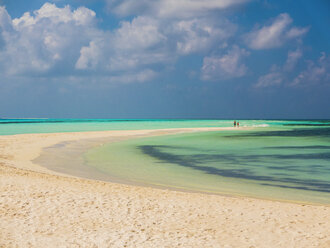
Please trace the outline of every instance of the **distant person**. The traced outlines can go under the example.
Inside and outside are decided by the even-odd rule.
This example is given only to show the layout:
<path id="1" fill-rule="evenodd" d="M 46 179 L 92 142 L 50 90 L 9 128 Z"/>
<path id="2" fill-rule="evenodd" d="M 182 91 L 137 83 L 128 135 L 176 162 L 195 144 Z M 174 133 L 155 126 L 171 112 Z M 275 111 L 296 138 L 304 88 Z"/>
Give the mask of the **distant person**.
<path id="1" fill-rule="evenodd" d="M 234 127 L 236 127 L 236 119 L 234 122 Z"/>
<path id="2" fill-rule="evenodd" d="M 237 127 L 239 127 L 239 122 L 237 122 Z"/>

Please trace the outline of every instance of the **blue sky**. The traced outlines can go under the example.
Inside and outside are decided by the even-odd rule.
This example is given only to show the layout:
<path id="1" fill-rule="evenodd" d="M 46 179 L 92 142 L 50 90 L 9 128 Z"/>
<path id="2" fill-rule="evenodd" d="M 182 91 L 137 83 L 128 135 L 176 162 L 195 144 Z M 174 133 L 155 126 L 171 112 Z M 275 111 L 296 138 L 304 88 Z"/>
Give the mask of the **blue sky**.
<path id="1" fill-rule="evenodd" d="M 0 0 L 0 69 L 0 117 L 96 118 L 290 118 L 330 118 L 330 2 L 326 0 L 305 1 L 223 0 L 69 0 L 43 0 Z"/>

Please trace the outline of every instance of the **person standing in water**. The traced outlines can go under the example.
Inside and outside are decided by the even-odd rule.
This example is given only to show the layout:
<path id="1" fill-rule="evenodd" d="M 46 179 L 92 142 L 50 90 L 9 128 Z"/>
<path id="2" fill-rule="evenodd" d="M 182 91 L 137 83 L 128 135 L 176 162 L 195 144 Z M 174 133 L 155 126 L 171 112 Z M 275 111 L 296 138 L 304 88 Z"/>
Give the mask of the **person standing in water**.
<path id="1" fill-rule="evenodd" d="M 237 127 L 239 127 L 239 122 L 237 122 Z"/>
<path id="2" fill-rule="evenodd" d="M 234 120 L 234 127 L 236 127 L 236 120 Z"/>

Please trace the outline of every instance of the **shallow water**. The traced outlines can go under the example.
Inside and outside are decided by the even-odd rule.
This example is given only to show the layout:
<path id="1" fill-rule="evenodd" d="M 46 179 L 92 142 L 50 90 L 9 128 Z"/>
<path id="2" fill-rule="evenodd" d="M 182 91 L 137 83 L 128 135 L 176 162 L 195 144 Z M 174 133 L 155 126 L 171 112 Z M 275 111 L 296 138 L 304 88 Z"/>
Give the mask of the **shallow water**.
<path id="1" fill-rule="evenodd" d="M 119 119 L 0 119 L 0 135 L 24 134 L 27 133 L 46 133 L 69 132 L 97 131 L 114 130 L 131 130 L 154 129 L 201 127 L 227 127 L 232 125 L 232 120 L 188 120 L 172 119 L 168 120 L 164 119 L 156 120 L 158 119 L 133 119 L 129 120 Z"/>
<path id="2" fill-rule="evenodd" d="M 0 135 L 24 134 L 27 133 L 46 133 L 69 132 L 97 131 L 112 130 L 130 130 L 153 129 L 202 127 L 231 127 L 233 123 L 233 120 L 195 120 L 173 119 L 113 119 L 0 119 Z M 241 120 L 241 126 L 280 126 L 284 124 L 289 125 L 301 124 L 301 121 L 266 120 Z M 319 121 L 316 120 L 312 121 L 305 121 L 304 125 L 308 124 L 319 125 L 327 125 L 327 121 Z"/>
<path id="3" fill-rule="evenodd" d="M 261 127 L 251 130 L 208 132 L 161 136 L 130 140 L 114 143 L 110 143 L 97 148 L 91 149 L 84 155 L 85 164 L 113 177 L 131 182 L 197 191 L 226 194 L 243 195 L 264 198 L 304 202 L 325 203 L 330 204 L 330 122 L 313 123 L 307 122 L 291 123 L 283 122 L 265 127 Z"/>
<path id="4" fill-rule="evenodd" d="M 94 179 L 155 186 L 203 192 L 248 196 L 272 199 L 330 204 L 330 120 L 305 121 L 301 120 L 240 120 L 240 126 L 254 127 L 250 130 L 237 129 L 233 131 L 205 132 L 159 136 L 146 138 L 138 138 L 126 140 L 115 140 L 99 139 L 91 141 L 81 141 L 77 143 L 66 143 L 46 149 L 37 162 L 53 170 Z M 76 132 L 83 131 L 150 129 L 190 127 L 227 127 L 232 126 L 232 120 L 94 120 L 33 119 L 27 120 L 1 119 L 0 124 L 0 135 L 28 133 Z"/>

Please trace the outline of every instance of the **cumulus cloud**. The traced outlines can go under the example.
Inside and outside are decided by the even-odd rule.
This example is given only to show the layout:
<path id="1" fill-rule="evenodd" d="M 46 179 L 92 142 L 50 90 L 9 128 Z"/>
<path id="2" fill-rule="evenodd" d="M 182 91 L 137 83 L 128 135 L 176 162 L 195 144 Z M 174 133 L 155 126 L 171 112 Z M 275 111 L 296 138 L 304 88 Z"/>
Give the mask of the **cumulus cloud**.
<path id="1" fill-rule="evenodd" d="M 202 72 L 202 80 L 218 81 L 220 80 L 234 78 L 241 77 L 245 75 L 247 71 L 247 67 L 242 62 L 243 57 L 250 55 L 245 49 L 242 49 L 235 45 L 225 55 L 221 56 L 217 56 L 205 57 L 203 61 Z"/>
<path id="2" fill-rule="evenodd" d="M 59 9 L 55 4 L 45 3 L 41 8 L 32 12 L 26 12 L 20 17 L 12 20 L 4 7 L 0 8 L 0 68 L 6 75 L 16 75 L 33 76 L 37 75 L 50 76 L 59 75 L 63 76 L 100 75 L 122 82 L 148 80 L 152 80 L 161 69 L 173 65 L 179 57 L 195 53 L 206 53 L 216 49 L 235 33 L 236 26 L 224 18 L 204 17 L 197 17 L 185 19 L 176 18 L 168 19 L 157 18 L 152 15 L 139 15 L 128 21 L 121 21 L 117 29 L 109 30 L 103 30 L 97 26 L 98 22 L 94 11 L 84 7 L 73 9 L 68 5 Z M 225 8 L 234 4 L 229 1 L 208 1 L 204 7 L 199 8 L 201 1 L 184 1 L 174 5 L 176 9 L 181 4 L 192 5 L 191 9 L 210 11 L 212 6 L 216 8 Z M 134 4 L 141 6 L 145 4 L 156 6 L 168 6 L 169 2 L 165 1 L 135 1 L 135 3 L 129 1 L 115 2 L 116 7 Z M 120 79 L 119 73 L 127 75 L 124 79 Z M 237 4 L 245 1 L 233 1 Z"/>
<path id="3" fill-rule="evenodd" d="M 99 63 L 99 58 L 101 57 L 102 53 L 100 46 L 98 46 L 96 41 L 91 41 L 88 46 L 85 46 L 81 48 L 80 52 L 80 56 L 77 61 L 75 65 L 75 68 L 78 69 L 95 69 Z"/>
<path id="4" fill-rule="evenodd" d="M 259 88 L 282 85 L 280 84 L 284 83 L 287 79 L 287 73 L 291 72 L 296 66 L 299 60 L 302 56 L 303 55 L 302 51 L 298 48 L 297 49 L 293 51 L 289 51 L 287 57 L 285 64 L 282 66 L 273 65 L 271 68 L 269 73 L 261 76 L 258 78 L 258 82 L 254 85 L 254 87 Z"/>
<path id="5" fill-rule="evenodd" d="M 284 78 L 284 76 L 282 72 L 275 69 L 275 70 L 265 75 L 259 77 L 257 84 L 255 84 L 255 87 L 259 88 L 262 87 L 268 87 L 272 86 L 279 85 L 283 82 Z"/>
<path id="6" fill-rule="evenodd" d="M 323 52 L 317 62 L 311 61 L 307 61 L 308 64 L 306 69 L 301 72 L 295 77 L 290 85 L 292 86 L 307 85 L 314 85 L 319 83 L 330 84 L 330 57 L 328 56 Z"/>
<path id="7" fill-rule="evenodd" d="M 87 46 L 82 47 L 80 51 L 80 56 L 76 64 L 76 69 L 94 69 L 110 71 L 114 71 L 137 70 L 151 66 L 173 63 L 178 57 L 194 53 L 207 52 L 232 35 L 235 28 L 233 24 L 225 22 L 221 25 L 216 23 L 212 20 L 204 19 L 197 19 L 180 21 L 162 22 L 152 17 L 138 16 L 129 21 L 121 22 L 119 28 L 115 30 L 109 36 L 99 39 L 94 40 Z"/>
<path id="8" fill-rule="evenodd" d="M 78 25 L 88 25 L 94 22 L 95 12 L 84 7 L 81 7 L 76 10 L 72 11 L 69 5 L 68 5 L 63 8 L 57 8 L 55 4 L 46 3 L 38 10 L 34 11 L 34 17 L 28 12 L 24 13 L 24 14 L 21 18 L 17 18 L 12 21 L 15 26 L 29 26 L 38 22 L 43 19 L 50 19 L 54 23 L 65 23 L 74 22 Z"/>
<path id="9" fill-rule="evenodd" d="M 88 46 L 81 47 L 80 56 L 76 64 L 76 69 L 93 69 L 110 73 L 120 71 L 128 71 L 145 69 L 145 66 L 152 65 L 159 63 L 166 63 L 169 59 L 169 55 L 166 50 L 166 44 L 167 38 L 160 32 L 159 23 L 154 19 L 147 17 L 136 17 L 130 22 L 127 21 L 121 22 L 120 27 L 112 32 L 96 38 L 91 41 Z"/>
<path id="10" fill-rule="evenodd" d="M 0 24 L 1 32 L 5 32 L 7 29 L 7 31 L 12 29 L 11 22 L 12 22 L 11 18 L 5 8 L 6 7 L 0 6 Z"/>
<path id="11" fill-rule="evenodd" d="M 305 86 L 319 84 L 329 84 L 330 80 L 330 58 L 323 52 L 321 56 L 316 62 L 309 60 L 306 61 L 307 64 L 305 69 L 301 70 L 298 75 L 292 70 L 296 67 L 297 63 L 302 56 L 302 52 L 299 48 L 298 50 L 288 52 L 288 56 L 286 61 L 284 65 L 280 67 L 280 66 L 273 65 L 268 74 L 263 75 L 259 77 L 258 82 L 254 86 L 258 88 L 270 87 L 275 86 L 283 85 L 288 86 Z"/>
<path id="12" fill-rule="evenodd" d="M 149 66 L 154 66 L 158 64 L 164 64 L 169 63 L 175 59 L 167 47 L 167 38 L 161 31 L 160 24 L 154 19 L 147 17 L 137 17 L 130 21 L 121 22 L 120 27 L 109 34 L 92 40 L 89 45 L 81 48 L 80 52 L 80 56 L 76 64 L 76 69 L 85 69 L 94 70 L 98 72 L 102 71 L 108 74 L 120 72 L 128 72 L 128 74 L 138 74 L 138 71 L 142 71 L 146 69 L 150 69 Z M 146 79 L 153 77 L 145 77 Z"/>
<path id="13" fill-rule="evenodd" d="M 156 19 L 148 17 L 141 16 L 134 18 L 131 22 L 125 21 L 121 23 L 120 28 L 116 31 L 115 36 L 117 47 L 117 49 L 125 50 L 129 50 L 129 51 L 137 49 L 142 49 L 149 48 L 158 44 L 161 42 L 166 40 L 166 37 L 160 32 L 159 27 L 160 25 Z"/>
<path id="14" fill-rule="evenodd" d="M 289 40 L 296 39 L 301 37 L 308 32 L 309 28 L 307 27 L 302 28 L 296 27 L 290 27 L 292 23 L 291 17 L 286 13 L 282 13 L 272 21 L 271 25 L 264 25 L 263 27 L 256 29 L 245 35 L 245 42 L 250 48 L 258 50 L 279 47 Z"/>
<path id="15" fill-rule="evenodd" d="M 26 12 L 21 17 L 12 20 L 3 6 L 0 10 L 0 29 L 4 47 L 0 52 L 0 66 L 7 75 L 19 75 L 30 76 L 37 75 L 50 76 L 54 75 L 81 76 L 81 71 L 87 75 L 94 74 L 106 78 L 110 82 L 139 82 L 151 80 L 157 73 L 149 67 L 159 63 L 166 63 L 170 56 L 162 43 L 166 42 L 166 37 L 158 31 L 159 26 L 155 19 L 144 17 L 136 17 L 130 22 L 122 22 L 118 29 L 111 31 L 103 31 L 97 27 L 95 12 L 84 7 L 73 10 L 68 6 L 59 9 L 55 4 L 46 3 L 39 9 L 32 13 Z"/>
<path id="16" fill-rule="evenodd" d="M 289 71 L 293 70 L 296 65 L 298 61 L 302 56 L 303 54 L 302 52 L 299 48 L 294 51 L 290 51 L 288 52 L 288 56 L 285 64 L 283 68 L 285 71 Z"/>
<path id="17" fill-rule="evenodd" d="M 225 9 L 248 1 L 250 0 L 138 0 L 140 1 L 132 0 L 107 0 L 108 10 L 120 16 L 139 15 L 147 15 L 156 16 L 159 18 L 192 18 L 196 17 L 205 16 L 208 12 L 218 10 Z"/>
<path id="18" fill-rule="evenodd" d="M 7 12 L 5 8 L 0 6 L 0 51 L 5 44 L 5 42 L 9 33 L 13 31 L 12 22 L 11 18 Z"/>
<path id="19" fill-rule="evenodd" d="M 46 3 L 40 9 L 35 11 L 32 16 L 28 11 L 22 17 L 11 20 L 5 8 L 1 8 L 1 16 L 7 16 L 6 21 L 1 20 L 4 37 L 4 48 L 0 53 L 2 60 L 2 64 L 7 74 L 13 75 L 43 73 L 48 72 L 52 69 L 65 66 L 70 67 L 75 63 L 74 59 L 79 53 L 80 47 L 89 42 L 90 38 L 99 32 L 94 28 L 95 16 L 95 12 L 83 7 L 81 7 L 72 12 L 69 6 L 62 8 L 57 8 L 54 4 Z"/>
<path id="20" fill-rule="evenodd" d="M 290 39 L 299 38 L 305 34 L 309 31 L 309 27 L 300 28 L 296 27 L 292 27 L 294 28 L 289 29 L 285 35 L 287 39 Z"/>
<path id="21" fill-rule="evenodd" d="M 228 21 L 223 20 L 220 26 L 219 21 L 215 22 L 214 20 L 207 19 L 202 19 L 183 20 L 178 22 L 173 23 L 173 33 L 177 36 L 176 47 L 177 51 L 181 54 L 188 54 L 196 52 L 204 52 L 214 47 L 214 45 L 227 38 L 233 35 L 236 30 L 236 26 Z"/>

